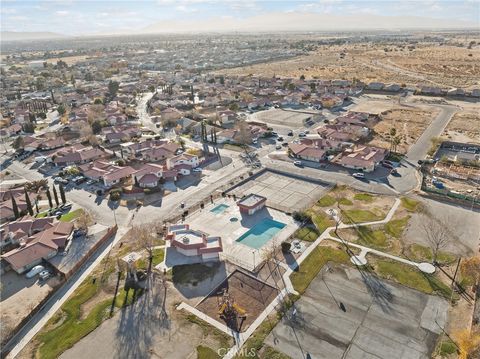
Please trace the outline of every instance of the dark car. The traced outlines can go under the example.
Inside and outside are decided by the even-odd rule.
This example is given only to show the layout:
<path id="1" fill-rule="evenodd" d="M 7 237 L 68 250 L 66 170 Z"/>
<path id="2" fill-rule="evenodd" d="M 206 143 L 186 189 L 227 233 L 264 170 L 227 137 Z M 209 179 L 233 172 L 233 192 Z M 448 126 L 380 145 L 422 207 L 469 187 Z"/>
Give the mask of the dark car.
<path id="1" fill-rule="evenodd" d="M 384 161 L 380 163 L 382 164 L 382 166 L 387 168 L 389 169 L 393 169 L 394 167 L 391 163 Z"/>

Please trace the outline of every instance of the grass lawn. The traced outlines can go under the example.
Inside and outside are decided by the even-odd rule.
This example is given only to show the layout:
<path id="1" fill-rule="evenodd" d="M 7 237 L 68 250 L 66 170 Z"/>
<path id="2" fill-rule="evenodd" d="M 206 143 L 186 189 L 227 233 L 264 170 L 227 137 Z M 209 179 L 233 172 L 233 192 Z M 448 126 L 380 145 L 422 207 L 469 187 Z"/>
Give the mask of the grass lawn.
<path id="1" fill-rule="evenodd" d="M 312 242 L 315 241 L 318 237 L 320 233 L 319 232 L 316 228 L 306 227 L 302 227 L 297 230 L 294 235 L 296 239 L 297 238 L 308 242 Z"/>
<path id="2" fill-rule="evenodd" d="M 371 228 L 363 226 L 357 227 L 357 232 L 359 236 L 359 240 L 360 244 L 363 244 L 370 247 L 381 249 L 388 247 L 388 241 L 384 231 L 380 230 L 372 230 Z"/>
<path id="3" fill-rule="evenodd" d="M 172 267 L 172 279 L 173 283 L 178 284 L 191 284 L 195 285 L 199 282 L 214 276 L 217 270 L 220 265 L 220 263 L 213 262 L 209 265 L 201 264 L 201 263 L 186 265 L 180 265 Z"/>
<path id="4" fill-rule="evenodd" d="M 368 202 L 368 203 L 373 202 L 374 198 L 374 196 L 370 194 L 364 193 L 359 193 L 354 195 L 354 199 L 357 200 L 361 201 Z"/>
<path id="5" fill-rule="evenodd" d="M 78 217 L 83 213 L 83 209 L 78 209 L 73 211 L 72 211 L 65 214 L 61 216 L 60 221 L 65 222 L 69 222 L 77 218 Z"/>
<path id="6" fill-rule="evenodd" d="M 327 228 L 335 225 L 335 222 L 325 213 L 317 212 L 313 212 L 312 215 L 312 220 L 316 226 L 318 230 L 319 233 L 323 233 Z"/>
<path id="7" fill-rule="evenodd" d="M 413 244 L 408 247 L 409 257 L 411 260 L 419 262 L 423 261 L 432 262 L 433 258 L 432 250 L 425 246 L 418 244 Z M 437 261 L 440 263 L 453 263 L 457 258 L 455 255 L 448 253 L 440 251 L 437 255 Z"/>
<path id="8" fill-rule="evenodd" d="M 457 353 L 457 348 L 455 344 L 451 341 L 447 339 L 447 340 L 441 342 L 441 343 L 439 346 L 439 354 L 443 357 L 445 357 L 452 354 Z"/>
<path id="9" fill-rule="evenodd" d="M 407 216 L 405 217 L 400 219 L 392 220 L 389 222 L 385 224 L 384 228 L 387 233 L 393 237 L 397 238 L 401 238 L 401 237 L 410 217 L 411 216 Z"/>
<path id="10" fill-rule="evenodd" d="M 336 199 L 334 197 L 327 195 L 323 197 L 317 202 L 317 203 L 318 206 L 323 207 L 328 207 L 332 206 L 336 203 Z"/>
<path id="11" fill-rule="evenodd" d="M 381 220 L 385 218 L 385 214 L 377 210 L 377 213 L 370 210 L 350 209 L 352 210 L 342 210 L 342 219 L 344 223 L 359 223 L 377 221 Z"/>
<path id="12" fill-rule="evenodd" d="M 339 205 L 344 205 L 348 206 L 353 205 L 353 202 L 350 200 L 346 198 L 342 198 L 338 201 Z"/>
<path id="13" fill-rule="evenodd" d="M 380 260 L 376 262 L 375 267 L 376 272 L 382 277 L 388 280 L 392 280 L 400 284 L 420 291 L 429 294 L 438 294 L 446 298 L 450 298 L 451 292 L 450 287 L 443 283 L 437 278 L 435 276 L 422 273 L 417 269 L 409 265 L 404 264 L 392 261 Z"/>
<path id="14" fill-rule="evenodd" d="M 302 294 L 304 293 L 310 283 L 317 275 L 327 262 L 331 261 L 344 264 L 349 263 L 349 257 L 347 253 L 342 250 L 324 246 L 319 246 L 314 249 L 300 265 L 296 272 L 295 270 L 290 277 L 295 290 Z"/>
<path id="15" fill-rule="evenodd" d="M 219 359 L 221 358 L 216 351 L 210 348 L 205 346 L 200 345 L 198 346 L 197 347 L 197 359 Z"/>
<path id="16" fill-rule="evenodd" d="M 165 252 L 163 248 L 158 248 L 153 250 L 152 267 L 154 267 L 162 262 L 164 258 L 164 252 Z M 137 264 L 139 268 L 147 269 L 148 265 L 148 259 L 149 258 L 143 258 L 139 260 Z M 147 257 L 148 257 L 148 253 L 147 252 Z"/>
<path id="17" fill-rule="evenodd" d="M 409 198 L 405 197 L 401 197 L 401 202 L 403 206 L 407 211 L 411 212 L 415 212 L 417 209 L 420 203 L 419 201 Z"/>

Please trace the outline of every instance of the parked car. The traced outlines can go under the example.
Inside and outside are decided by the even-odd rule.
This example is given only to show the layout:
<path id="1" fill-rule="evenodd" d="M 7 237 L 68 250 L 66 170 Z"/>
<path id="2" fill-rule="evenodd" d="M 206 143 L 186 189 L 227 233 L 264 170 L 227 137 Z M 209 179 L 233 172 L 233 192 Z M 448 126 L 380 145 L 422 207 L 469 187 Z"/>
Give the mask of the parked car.
<path id="1" fill-rule="evenodd" d="M 306 133 L 305 132 L 301 132 L 297 135 L 300 137 L 305 137 L 306 135 Z"/>
<path id="2" fill-rule="evenodd" d="M 295 165 L 301 167 L 303 165 L 302 162 L 303 161 L 297 160 L 296 160 L 292 163 Z"/>
<path id="3" fill-rule="evenodd" d="M 283 142 L 282 145 L 283 147 L 287 147 L 288 146 L 288 142 Z"/>
<path id="4" fill-rule="evenodd" d="M 365 177 L 364 173 L 358 172 L 354 173 L 351 175 L 355 178 L 360 179 L 365 179 Z"/>
<path id="5" fill-rule="evenodd" d="M 278 150 L 282 148 L 282 145 L 278 144 L 277 144 L 275 148 Z"/>
<path id="6" fill-rule="evenodd" d="M 40 265 L 38 265 L 34 267 L 26 274 L 26 278 L 30 279 L 31 278 L 32 278 L 41 272 L 45 270 L 44 266 Z"/>
<path id="7" fill-rule="evenodd" d="M 96 183 L 96 181 L 92 179 L 91 179 L 87 181 L 87 185 L 91 185 L 95 183 Z"/>
<path id="8" fill-rule="evenodd" d="M 201 173 L 202 172 L 202 168 L 198 167 L 194 168 L 193 167 L 192 171 L 197 173 Z"/>
<path id="9" fill-rule="evenodd" d="M 292 130 L 291 130 L 286 134 L 289 136 L 294 136 L 294 134 Z"/>
<path id="10" fill-rule="evenodd" d="M 39 277 L 41 280 L 45 280 L 49 278 L 51 275 L 51 274 L 48 270 L 44 270 L 39 273 Z"/>
<path id="11" fill-rule="evenodd" d="M 277 138 L 277 141 L 282 142 L 284 141 L 284 138 L 280 136 Z"/>

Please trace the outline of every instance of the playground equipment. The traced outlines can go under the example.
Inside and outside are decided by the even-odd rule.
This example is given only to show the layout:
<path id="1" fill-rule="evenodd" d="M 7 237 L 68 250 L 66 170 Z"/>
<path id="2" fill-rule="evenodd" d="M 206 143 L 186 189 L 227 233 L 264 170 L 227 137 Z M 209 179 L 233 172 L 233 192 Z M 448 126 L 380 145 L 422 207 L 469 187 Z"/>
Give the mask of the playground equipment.
<path id="1" fill-rule="evenodd" d="M 223 319 L 228 323 L 236 323 L 238 318 L 243 320 L 247 318 L 246 310 L 237 304 L 232 296 L 228 293 L 227 289 L 223 289 L 223 292 L 218 304 L 219 309 L 218 312 L 219 316 Z"/>

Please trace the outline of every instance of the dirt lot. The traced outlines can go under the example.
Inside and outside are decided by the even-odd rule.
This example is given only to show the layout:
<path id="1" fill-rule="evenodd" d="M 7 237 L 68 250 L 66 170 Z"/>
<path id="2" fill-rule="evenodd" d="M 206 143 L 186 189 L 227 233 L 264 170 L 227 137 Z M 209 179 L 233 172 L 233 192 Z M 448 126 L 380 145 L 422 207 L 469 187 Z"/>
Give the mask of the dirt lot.
<path id="1" fill-rule="evenodd" d="M 282 126 L 286 127 L 290 129 L 297 129 L 301 127 L 305 126 L 305 120 L 314 117 L 319 116 L 319 114 L 314 112 L 310 113 L 291 111 L 293 110 L 270 109 L 272 110 L 261 111 L 254 114 L 250 116 L 250 120 L 258 121 L 263 122 L 271 126 Z"/>
<path id="2" fill-rule="evenodd" d="M 28 280 L 24 275 L 19 275 L 11 270 L 1 276 L 1 320 L 0 333 L 2 338 L 5 338 L 11 331 L 25 317 L 38 305 L 59 282 L 56 278 L 52 278 L 44 282 L 39 281 L 37 277 Z"/>
<path id="3" fill-rule="evenodd" d="M 219 71 L 228 74 L 235 74 L 290 77 L 299 78 L 302 74 L 308 78 L 335 79 L 341 78 L 353 80 L 358 79 L 367 83 L 374 81 L 414 84 L 422 83 L 459 87 L 471 86 L 480 83 L 480 48 L 467 49 L 462 47 L 450 46 L 441 46 L 423 43 L 425 44 L 417 44 L 415 49 L 410 50 L 402 45 L 354 44 L 350 45 L 320 46 L 318 50 L 311 54 L 287 60 Z M 341 52 L 345 54 L 344 58 L 340 57 Z"/>
<path id="4" fill-rule="evenodd" d="M 451 120 L 445 130 L 443 135 L 450 140 L 455 141 L 461 142 L 480 143 L 480 106 L 474 107 L 472 106 L 461 111 L 456 113 Z"/>
<path id="5" fill-rule="evenodd" d="M 375 146 L 386 148 L 390 148 L 390 132 L 392 128 L 396 128 L 396 136 L 400 136 L 401 140 L 400 144 L 397 147 L 396 151 L 400 153 L 406 153 L 410 147 L 410 146 L 414 144 L 438 113 L 438 111 L 416 109 L 414 108 L 398 107 L 382 112 L 381 115 L 381 121 L 374 126 L 375 135 L 369 144 Z"/>
<path id="6" fill-rule="evenodd" d="M 245 331 L 265 308 L 274 299 L 278 292 L 275 288 L 239 271 L 235 271 L 210 295 L 203 300 L 196 308 L 215 319 L 220 320 L 218 313 L 219 300 L 221 299 L 224 289 L 227 289 L 229 294 L 234 298 L 236 303 L 247 312 L 247 317 L 241 326 L 241 332 Z"/>

